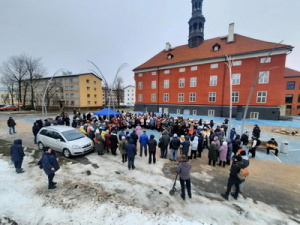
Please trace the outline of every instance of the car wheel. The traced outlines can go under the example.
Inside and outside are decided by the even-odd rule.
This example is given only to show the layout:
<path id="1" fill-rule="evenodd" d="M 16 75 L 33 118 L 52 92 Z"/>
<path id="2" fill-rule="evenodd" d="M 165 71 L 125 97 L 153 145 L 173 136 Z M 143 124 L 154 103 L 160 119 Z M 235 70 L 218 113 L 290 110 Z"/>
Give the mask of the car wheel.
<path id="1" fill-rule="evenodd" d="M 63 151 L 63 155 L 67 158 L 70 158 L 71 156 L 71 154 L 69 150 L 68 149 L 64 149 Z"/>
<path id="2" fill-rule="evenodd" d="M 38 142 L 38 146 L 39 150 L 43 150 L 44 146 L 42 142 Z"/>

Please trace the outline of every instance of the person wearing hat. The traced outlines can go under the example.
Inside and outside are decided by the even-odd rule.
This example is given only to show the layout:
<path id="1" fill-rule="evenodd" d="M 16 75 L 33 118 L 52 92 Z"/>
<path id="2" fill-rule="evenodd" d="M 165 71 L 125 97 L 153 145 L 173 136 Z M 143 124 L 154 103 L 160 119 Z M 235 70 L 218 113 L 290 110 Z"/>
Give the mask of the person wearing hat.
<path id="1" fill-rule="evenodd" d="M 53 179 L 55 175 L 55 172 L 60 169 L 60 167 L 57 160 L 56 155 L 50 147 L 44 147 L 43 150 L 44 151 L 43 155 L 41 159 L 41 163 L 44 171 L 48 177 L 48 189 L 52 189 L 56 188 L 56 182 L 53 182 Z"/>
<path id="2" fill-rule="evenodd" d="M 146 135 L 146 131 L 144 129 L 142 136 L 141 134 L 139 138 L 140 148 L 140 157 L 142 157 L 143 153 L 143 148 L 144 150 L 144 154 L 146 158 L 147 156 L 147 143 L 149 139 L 147 133 Z"/>
<path id="3" fill-rule="evenodd" d="M 260 138 L 260 135 L 261 131 L 258 125 L 256 124 L 255 123 L 252 133 L 253 134 L 258 138 Z"/>
<path id="4" fill-rule="evenodd" d="M 187 157 L 184 155 L 183 154 L 180 158 L 178 166 L 176 170 L 180 178 L 181 190 L 181 195 L 180 195 L 183 200 L 185 200 L 185 185 L 186 187 L 189 198 L 192 198 L 191 191 L 191 184 L 190 177 L 191 163 L 187 161 Z"/>
<path id="5" fill-rule="evenodd" d="M 112 154 L 112 155 L 116 156 L 117 155 L 116 151 L 118 147 L 119 142 L 118 139 L 117 134 L 116 136 L 116 132 L 117 131 L 113 130 L 110 136 L 110 146 Z"/>
<path id="6" fill-rule="evenodd" d="M 150 138 L 147 142 L 147 144 L 149 148 L 149 163 L 150 165 L 153 161 L 154 165 L 156 162 L 156 152 L 157 140 L 156 142 L 155 137 L 152 133 L 150 136 Z"/>
<path id="7" fill-rule="evenodd" d="M 17 133 L 15 131 L 15 127 L 16 125 L 15 120 L 11 117 L 9 117 L 8 121 L 7 119 L 7 124 L 9 128 L 9 134 Z"/>
<path id="8" fill-rule="evenodd" d="M 231 194 L 234 199 L 237 199 L 240 191 L 239 184 L 240 186 L 241 181 L 238 177 L 237 175 L 240 171 L 241 170 L 241 166 L 238 163 L 243 160 L 242 159 L 241 155 L 235 155 L 233 158 L 233 162 L 230 170 L 230 174 L 228 179 L 227 188 L 226 192 L 221 194 L 221 195 L 224 199 L 228 200 L 229 193 L 231 192 L 231 189 L 234 184 L 235 186 L 235 193 L 233 194 Z"/>
<path id="9" fill-rule="evenodd" d="M 176 132 L 173 136 L 173 138 L 171 140 L 169 145 L 170 145 L 171 154 L 170 156 L 170 160 L 173 161 L 177 161 L 178 150 L 180 146 L 180 140 L 177 135 Z"/>
<path id="10" fill-rule="evenodd" d="M 278 145 L 274 138 L 272 138 L 267 142 L 266 146 L 267 144 L 267 154 L 271 153 L 270 152 L 270 150 L 274 150 L 275 151 L 275 155 L 278 156 Z"/>
<path id="11" fill-rule="evenodd" d="M 22 140 L 20 139 L 16 139 L 10 149 L 11 160 L 14 162 L 15 170 L 16 168 L 16 173 L 21 173 L 26 172 L 22 169 L 22 165 L 23 159 L 25 155 L 22 144 Z"/>

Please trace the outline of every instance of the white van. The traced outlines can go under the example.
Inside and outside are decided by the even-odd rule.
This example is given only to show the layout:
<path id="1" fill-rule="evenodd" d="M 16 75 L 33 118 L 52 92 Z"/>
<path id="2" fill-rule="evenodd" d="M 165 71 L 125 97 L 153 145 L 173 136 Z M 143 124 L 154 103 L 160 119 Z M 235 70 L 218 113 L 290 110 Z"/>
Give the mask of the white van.
<path id="1" fill-rule="evenodd" d="M 39 149 L 42 150 L 45 145 L 56 151 L 62 152 L 65 157 L 68 158 L 72 156 L 85 154 L 86 153 L 92 151 L 94 146 L 93 141 L 77 129 L 66 126 L 59 125 L 55 126 L 48 126 L 41 129 L 37 135 L 37 141 Z"/>

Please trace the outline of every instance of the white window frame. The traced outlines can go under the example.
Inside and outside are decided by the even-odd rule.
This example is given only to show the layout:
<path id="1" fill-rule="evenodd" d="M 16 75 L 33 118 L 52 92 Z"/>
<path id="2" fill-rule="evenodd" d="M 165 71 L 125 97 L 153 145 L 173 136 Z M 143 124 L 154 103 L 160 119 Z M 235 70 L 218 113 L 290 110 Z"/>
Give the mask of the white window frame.
<path id="1" fill-rule="evenodd" d="M 208 116 L 214 116 L 215 114 L 215 110 L 208 110 Z"/>
<path id="2" fill-rule="evenodd" d="M 193 110 L 192 113 L 192 115 L 197 115 L 197 110 Z"/>
<path id="3" fill-rule="evenodd" d="M 196 102 L 196 93 L 194 92 L 190 93 L 189 94 L 189 102 Z"/>
<path id="4" fill-rule="evenodd" d="M 271 61 L 271 57 L 265 57 L 260 59 L 260 63 L 270 63 Z"/>
<path id="5" fill-rule="evenodd" d="M 236 61 L 233 61 L 232 64 L 234 66 L 238 66 L 242 65 L 242 61 L 240 60 Z"/>
<path id="6" fill-rule="evenodd" d="M 164 70 L 164 74 L 169 74 L 170 72 L 170 70 Z"/>
<path id="7" fill-rule="evenodd" d="M 157 75 L 157 73 L 158 72 L 155 71 L 151 72 L 151 75 Z"/>
<path id="8" fill-rule="evenodd" d="M 210 76 L 210 79 L 209 86 L 217 86 L 218 75 L 217 77 L 217 75 L 214 75 Z"/>
<path id="9" fill-rule="evenodd" d="M 138 73 L 138 77 L 142 77 L 143 75 L 143 73 Z"/>
<path id="10" fill-rule="evenodd" d="M 212 69 L 218 68 L 218 63 L 213 63 L 215 64 L 211 64 L 210 67 Z"/>
<path id="11" fill-rule="evenodd" d="M 169 93 L 164 93 L 163 96 L 163 101 L 165 102 L 169 102 Z"/>
<path id="12" fill-rule="evenodd" d="M 259 119 L 259 112 L 250 112 L 250 119 Z"/>
<path id="13" fill-rule="evenodd" d="M 156 94 L 151 94 L 151 102 L 156 102 Z"/>
<path id="14" fill-rule="evenodd" d="M 151 82 L 151 89 L 156 89 L 156 80 L 152 81 Z"/>
<path id="15" fill-rule="evenodd" d="M 177 109 L 176 112 L 178 114 L 180 114 L 180 109 Z"/>
<path id="16" fill-rule="evenodd" d="M 267 91 L 258 91 L 257 94 L 256 103 L 266 103 L 267 101 Z"/>
<path id="17" fill-rule="evenodd" d="M 170 87 L 169 82 L 169 80 L 164 80 L 164 88 L 169 88 Z"/>
<path id="18" fill-rule="evenodd" d="M 190 87 L 196 87 L 197 85 L 197 77 L 191 77 L 190 80 Z"/>
<path id="19" fill-rule="evenodd" d="M 239 101 L 239 92 L 232 92 L 232 103 L 238 103 Z"/>
<path id="20" fill-rule="evenodd" d="M 184 93 L 178 93 L 178 102 L 184 102 Z"/>
<path id="21" fill-rule="evenodd" d="M 138 89 L 141 90 L 143 89 L 143 82 L 138 82 Z"/>
<path id="22" fill-rule="evenodd" d="M 168 114 L 169 112 L 169 108 L 164 108 L 164 110 L 163 110 L 165 114 Z"/>
<path id="23" fill-rule="evenodd" d="M 258 83 L 261 84 L 265 84 L 269 83 L 269 71 L 263 71 L 259 72 L 259 79 Z"/>
<path id="24" fill-rule="evenodd" d="M 179 72 L 185 72 L 187 70 L 184 68 L 179 68 Z"/>
<path id="25" fill-rule="evenodd" d="M 208 102 L 216 102 L 216 92 L 209 92 L 208 98 Z"/>
<path id="26" fill-rule="evenodd" d="M 197 66 L 192 66 L 191 69 L 191 71 L 195 71 L 199 69 L 198 68 Z"/>
<path id="27" fill-rule="evenodd" d="M 240 85 L 241 74 L 239 73 L 234 73 L 236 74 L 232 74 L 232 85 Z"/>
<path id="28" fill-rule="evenodd" d="M 185 86 L 185 78 L 180 78 L 178 81 L 178 87 L 180 88 L 184 88 Z"/>
<path id="29" fill-rule="evenodd" d="M 138 100 L 139 102 L 143 101 L 143 94 L 138 94 Z"/>

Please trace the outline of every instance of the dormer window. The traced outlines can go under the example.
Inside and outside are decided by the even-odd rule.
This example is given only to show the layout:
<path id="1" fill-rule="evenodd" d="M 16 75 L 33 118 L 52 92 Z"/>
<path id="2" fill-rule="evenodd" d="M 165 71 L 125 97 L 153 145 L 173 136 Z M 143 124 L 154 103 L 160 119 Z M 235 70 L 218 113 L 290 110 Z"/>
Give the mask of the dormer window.
<path id="1" fill-rule="evenodd" d="M 173 57 L 173 56 L 170 52 L 167 56 L 167 59 L 172 59 Z"/>
<path id="2" fill-rule="evenodd" d="M 213 51 L 219 51 L 221 47 L 217 42 L 214 46 L 213 44 L 213 49 L 212 47 Z"/>

